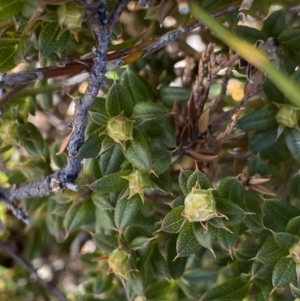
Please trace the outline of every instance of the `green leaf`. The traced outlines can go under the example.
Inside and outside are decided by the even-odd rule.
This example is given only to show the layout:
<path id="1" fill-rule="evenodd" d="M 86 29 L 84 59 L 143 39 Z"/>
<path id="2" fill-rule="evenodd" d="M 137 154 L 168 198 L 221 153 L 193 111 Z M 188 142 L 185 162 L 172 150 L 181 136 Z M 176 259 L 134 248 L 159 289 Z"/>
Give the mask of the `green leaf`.
<path id="1" fill-rule="evenodd" d="M 170 211 L 165 217 L 162 224 L 161 230 L 170 233 L 175 233 L 179 232 L 182 227 L 184 222 L 184 217 L 183 219 L 182 213 L 184 209 L 184 206 L 178 206 Z"/>
<path id="2" fill-rule="evenodd" d="M 185 196 L 190 192 L 190 191 L 187 186 L 187 183 L 189 178 L 193 173 L 193 171 L 189 170 L 181 170 L 180 174 L 179 175 L 179 184 L 182 191 Z"/>
<path id="3" fill-rule="evenodd" d="M 265 81 L 263 86 L 264 92 L 269 100 L 272 102 L 279 103 L 283 104 L 287 102 L 284 97 L 284 96 L 281 91 L 279 91 L 276 87 L 271 81 L 271 80 L 267 78 Z"/>
<path id="4" fill-rule="evenodd" d="M 64 51 L 65 50 L 70 38 L 70 32 L 66 31 L 60 35 L 60 27 L 58 23 L 54 22 L 52 23 L 48 23 L 44 26 L 43 27 L 41 33 L 39 34 L 38 41 L 38 46 L 40 53 L 44 56 L 48 56 L 54 53 L 60 53 Z"/>
<path id="5" fill-rule="evenodd" d="M 90 216 L 94 211 L 95 208 L 91 199 L 89 199 L 82 202 L 80 202 L 70 207 L 68 211 L 65 216 L 64 222 L 64 226 L 67 232 L 69 232 L 73 231 L 77 229 L 87 221 Z"/>
<path id="6" fill-rule="evenodd" d="M 291 292 L 294 298 L 300 298 L 300 288 L 299 286 L 295 286 L 295 285 L 290 283 L 289 285 L 290 285 Z"/>
<path id="7" fill-rule="evenodd" d="M 133 300 L 138 296 L 140 296 L 144 294 L 144 288 L 142 278 L 140 274 L 138 273 L 128 273 L 128 275 L 126 281 L 125 289 L 126 291 L 126 295 L 128 299 L 129 300 Z"/>
<path id="8" fill-rule="evenodd" d="M 269 301 L 269 297 L 273 288 L 271 287 L 273 286 L 262 286 L 264 287 L 259 287 L 257 292 L 256 295 L 256 299 L 254 300 L 259 301 Z"/>
<path id="9" fill-rule="evenodd" d="M 286 226 L 290 219 L 299 215 L 300 215 L 300 210 L 293 206 L 285 202 L 276 200 L 265 200 L 263 210 L 265 214 L 264 221 L 265 228 L 266 227 L 271 229 L 274 231 L 280 231 L 284 230 Z"/>
<path id="10" fill-rule="evenodd" d="M 219 285 L 209 288 L 200 299 L 202 301 L 239 301 L 245 298 L 247 295 L 250 288 L 250 284 L 248 281 L 244 281 L 241 277 L 235 277 L 231 279 L 226 281 Z"/>
<path id="11" fill-rule="evenodd" d="M 43 152 L 45 144 L 44 145 L 44 140 L 40 132 L 36 127 L 36 126 L 31 123 L 27 122 L 25 130 L 24 128 L 24 133 L 21 139 L 21 143 L 22 145 L 26 150 L 30 156 L 39 156 L 43 157 Z"/>
<path id="12" fill-rule="evenodd" d="M 22 6 L 19 0 L 1 0 L 0 5 L 0 23 L 4 22 L 17 15 L 18 15 L 22 7 Z"/>
<path id="13" fill-rule="evenodd" d="M 114 220 L 117 228 L 119 229 L 123 229 L 127 227 L 127 226 L 131 224 L 137 215 L 140 207 L 141 205 L 141 201 L 140 196 L 136 194 L 129 199 L 122 199 L 117 201 L 114 216 Z"/>
<path id="14" fill-rule="evenodd" d="M 288 250 L 297 242 L 297 238 L 293 235 L 289 233 L 283 232 L 276 233 L 274 232 L 273 234 L 275 241 L 278 246 L 287 250 Z"/>
<path id="15" fill-rule="evenodd" d="M 166 300 L 167 295 L 169 290 L 170 290 L 170 282 L 166 280 L 161 280 L 159 281 L 149 285 L 146 289 L 145 291 L 145 295 L 148 301 L 155 301 Z"/>
<path id="16" fill-rule="evenodd" d="M 174 103 L 182 103 L 187 102 L 190 96 L 191 91 L 183 87 L 171 86 L 162 86 L 159 90 L 159 96 L 164 105 L 172 107 Z"/>
<path id="17" fill-rule="evenodd" d="M 150 98 L 149 92 L 146 86 L 142 77 L 138 74 L 128 69 L 122 74 L 122 76 L 120 82 L 122 86 L 126 89 L 135 104 L 139 102 L 148 100 L 148 98 Z"/>
<path id="18" fill-rule="evenodd" d="M 235 225 L 240 224 L 243 220 L 245 216 L 245 212 L 241 209 L 241 207 L 234 203 L 228 200 L 217 197 L 215 197 L 217 211 L 225 215 L 228 219 L 228 220 L 223 219 L 226 225 Z"/>
<path id="19" fill-rule="evenodd" d="M 188 222 L 186 222 L 180 231 L 180 232 L 177 239 L 176 246 L 177 253 L 177 257 L 181 257 L 188 256 L 194 253 L 200 249 L 201 247 L 194 234 L 193 227 L 192 223 Z M 180 207 L 178 207 L 173 210 L 175 210 Z"/>
<path id="20" fill-rule="evenodd" d="M 124 237 L 127 242 L 132 242 L 135 238 L 144 236 L 145 237 L 151 238 L 153 237 L 151 232 L 146 229 L 144 228 L 146 227 L 136 225 L 132 225 L 128 227 L 127 227 L 124 232 Z"/>
<path id="21" fill-rule="evenodd" d="M 156 175 L 152 174 L 150 176 L 151 181 L 157 185 L 157 187 L 164 191 L 168 193 L 171 191 L 172 187 L 172 179 L 169 173 L 169 171 L 167 171 L 161 174 L 157 177 Z"/>
<path id="22" fill-rule="evenodd" d="M 268 39 L 268 37 L 273 37 L 275 38 L 281 33 L 285 26 L 285 15 L 283 11 L 281 10 L 277 10 L 267 17 L 268 18 L 264 21 L 262 31 Z"/>
<path id="23" fill-rule="evenodd" d="M 194 234 L 197 240 L 204 248 L 209 249 L 213 254 L 212 245 L 214 240 L 216 236 L 217 232 L 215 228 L 213 226 L 209 225 L 207 230 L 199 223 L 193 223 L 193 228 Z"/>
<path id="24" fill-rule="evenodd" d="M 186 185 L 187 185 L 187 191 L 190 192 L 197 182 L 200 184 L 201 189 L 205 190 L 211 188 L 211 185 L 208 179 L 203 173 L 198 170 L 196 170 L 188 177 Z"/>
<path id="25" fill-rule="evenodd" d="M 286 286 L 289 283 L 293 282 L 296 278 L 296 263 L 295 263 L 293 258 L 281 258 L 277 262 L 273 271 L 272 278 L 272 282 L 273 286 L 277 288 Z"/>
<path id="26" fill-rule="evenodd" d="M 122 177 L 129 175 L 130 171 L 121 171 L 116 173 L 115 173 L 104 176 L 94 182 L 89 186 L 93 191 L 103 193 L 109 193 L 113 191 L 119 191 L 121 190 L 128 185 L 128 180 L 127 180 Z"/>
<path id="27" fill-rule="evenodd" d="M 160 175 L 168 170 L 171 164 L 171 152 L 165 149 L 160 149 L 155 151 L 152 154 L 152 159 L 153 163 L 152 168 L 154 171 L 156 175 Z"/>
<path id="28" fill-rule="evenodd" d="M 150 129 L 146 130 L 146 133 L 148 137 L 152 139 L 162 147 L 165 147 L 169 149 L 171 148 L 175 148 L 176 146 L 176 139 L 174 131 L 174 129 L 170 124 L 170 122 L 166 121 L 165 121 Z"/>
<path id="29" fill-rule="evenodd" d="M 104 138 L 101 145 L 100 154 L 101 155 L 107 151 L 108 150 L 115 145 L 116 142 L 111 138 L 108 136 L 104 136 Z"/>
<path id="30" fill-rule="evenodd" d="M 251 273 L 252 279 L 254 279 L 256 283 L 257 283 L 264 286 L 271 283 L 273 270 L 274 268 L 275 262 L 267 264 L 262 262 L 258 260 L 254 260 L 251 269 Z"/>
<path id="31" fill-rule="evenodd" d="M 256 256 L 256 259 L 263 263 L 267 265 L 276 263 L 278 260 L 288 255 L 288 250 L 279 247 L 276 242 L 274 237 L 270 235 L 265 241 L 262 246 L 259 250 Z"/>
<path id="32" fill-rule="evenodd" d="M 272 147 L 275 143 L 277 135 L 277 128 L 272 128 L 274 129 L 262 130 L 256 131 L 254 135 L 252 137 L 250 141 L 250 148 L 252 152 L 258 152 L 266 150 Z"/>
<path id="33" fill-rule="evenodd" d="M 98 134 L 93 134 L 83 143 L 78 152 L 78 156 L 82 158 L 94 158 L 98 156 L 100 152 L 101 146 L 105 136 L 101 135 L 100 137 Z"/>
<path id="34" fill-rule="evenodd" d="M 240 129 L 247 131 L 248 130 L 263 130 L 272 129 L 276 127 L 277 125 L 276 116 L 277 110 L 273 109 L 267 109 L 263 110 L 258 110 L 250 113 L 244 116 L 238 120 L 237 125 Z"/>
<path id="35" fill-rule="evenodd" d="M 148 251 L 149 246 L 150 242 L 153 239 L 144 236 L 140 236 L 135 238 L 129 244 L 130 249 L 134 250 L 140 258 L 143 258 L 146 254 Z"/>
<path id="36" fill-rule="evenodd" d="M 247 193 L 245 196 L 245 207 L 244 209 L 248 212 L 255 213 L 246 215 L 245 219 L 244 220 L 245 225 L 252 231 L 255 232 L 260 232 L 264 229 L 262 214 L 261 206 L 262 204 L 262 200 L 258 197 L 256 193 Z"/>
<path id="37" fill-rule="evenodd" d="M 92 121 L 98 124 L 102 127 L 106 127 L 107 123 L 107 122 L 109 118 L 106 112 L 106 100 L 103 98 L 96 98 L 89 111 L 89 115 L 90 115 Z"/>
<path id="38" fill-rule="evenodd" d="M 270 173 L 268 168 L 267 166 L 259 156 L 252 156 L 249 161 L 248 164 L 248 172 L 249 176 L 253 176 L 256 174 L 263 175 L 267 175 Z"/>
<path id="39" fill-rule="evenodd" d="M 218 193 L 221 198 L 229 200 L 234 203 L 240 205 L 242 204 L 243 200 L 244 193 L 243 192 L 243 188 L 240 182 L 234 177 L 226 177 L 221 180 L 221 181 L 218 186 L 218 190 L 217 188 Z"/>
<path id="40" fill-rule="evenodd" d="M 293 157 L 299 162 L 300 162 L 300 131 L 290 128 L 285 128 L 284 133 L 286 144 Z"/>
<path id="41" fill-rule="evenodd" d="M 110 253 L 116 249 L 118 248 L 118 239 L 116 236 L 103 234 L 104 233 L 97 233 L 93 235 L 93 238 L 98 247 L 105 251 L 105 252 Z"/>
<path id="42" fill-rule="evenodd" d="M 143 135 L 138 131 L 134 128 L 133 135 L 133 141 L 127 141 L 126 145 L 126 149 L 124 152 L 125 157 L 132 165 L 141 170 L 147 172 L 151 172 L 152 170 L 152 154 L 149 146 L 147 141 Z"/>
<path id="43" fill-rule="evenodd" d="M 297 236 L 300 236 L 300 216 L 297 216 L 293 218 L 288 221 L 286 228 L 286 232 L 290 233 Z"/>
<path id="44" fill-rule="evenodd" d="M 133 112 L 133 103 L 131 98 L 127 92 L 125 88 L 124 88 L 120 85 L 116 83 L 115 83 L 110 88 L 106 98 L 106 111 L 108 115 L 112 117 L 120 115 L 123 111 L 125 117 L 131 117 L 131 116 Z"/>
<path id="45" fill-rule="evenodd" d="M 167 244 L 166 254 L 166 258 L 167 270 L 169 276 L 173 279 L 178 279 L 183 273 L 184 272 L 187 260 L 187 257 L 180 257 L 175 259 L 176 255 L 176 245 L 177 235 L 173 235 Z"/>
<path id="46" fill-rule="evenodd" d="M 103 175 L 105 175 L 116 172 L 119 170 L 121 165 L 124 160 L 123 150 L 120 144 L 116 143 L 115 142 L 114 146 L 100 156 L 100 169 Z"/>
<path id="47" fill-rule="evenodd" d="M 176 208 L 176 207 L 184 205 L 185 197 L 186 196 L 180 195 L 178 196 L 172 201 L 171 206 L 172 209 Z"/>
<path id="48" fill-rule="evenodd" d="M 109 210 L 113 209 L 113 207 L 111 203 L 108 198 L 98 193 L 92 193 L 92 200 L 95 206 L 102 210 Z"/>
<path id="49" fill-rule="evenodd" d="M 300 50 L 300 29 L 289 29 L 282 31 L 278 38 L 279 40 L 280 45 L 281 45 L 285 48 L 291 50 Z"/>
<path id="50" fill-rule="evenodd" d="M 227 228 L 232 232 L 230 232 L 227 230 L 226 229 L 218 228 L 216 236 L 217 241 L 218 241 L 222 248 L 228 251 L 229 251 L 230 255 L 232 253 L 232 249 L 235 245 L 237 242 L 239 235 L 239 231 L 240 227 L 238 226 L 228 226 Z"/>
<path id="51" fill-rule="evenodd" d="M 98 207 L 96 207 L 95 215 L 96 217 L 96 229 L 100 230 L 101 231 L 104 229 L 110 230 L 115 229 L 115 225 L 114 224 L 112 210 L 103 210 L 102 208 Z M 97 232 L 99 232 L 98 230 Z"/>
<path id="52" fill-rule="evenodd" d="M 15 67 L 16 65 L 15 59 L 15 55 L 17 54 L 18 49 L 18 45 L 16 44 L 14 45 L 8 46 L 4 46 L 0 45 L 0 72 L 4 72 L 9 71 Z M 1 11 L 0 13 L 0 19 L 1 17 Z"/>
<path id="53" fill-rule="evenodd" d="M 158 125 L 167 119 L 169 115 L 169 111 L 163 106 L 150 102 L 138 102 L 134 107 L 133 112 L 133 116 L 135 121 L 134 125 L 139 128 L 144 129 L 148 129 Z"/>
<path id="54" fill-rule="evenodd" d="M 264 40 L 264 36 L 262 32 L 254 28 L 245 26 L 236 26 L 234 29 L 234 33 L 243 40 L 250 42 L 251 44 L 255 44 L 258 40 Z"/>

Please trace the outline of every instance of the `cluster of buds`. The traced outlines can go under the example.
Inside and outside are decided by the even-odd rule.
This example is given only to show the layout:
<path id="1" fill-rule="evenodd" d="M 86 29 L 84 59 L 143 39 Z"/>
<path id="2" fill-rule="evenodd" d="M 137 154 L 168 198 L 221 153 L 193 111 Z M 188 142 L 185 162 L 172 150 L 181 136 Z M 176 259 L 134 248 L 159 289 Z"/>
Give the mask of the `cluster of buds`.
<path id="1" fill-rule="evenodd" d="M 131 269 L 130 263 L 129 260 L 130 255 L 123 250 L 119 248 L 113 251 L 108 257 L 107 262 L 109 266 L 108 274 L 109 273 L 113 273 L 125 279 L 127 278 L 127 274 Z"/>

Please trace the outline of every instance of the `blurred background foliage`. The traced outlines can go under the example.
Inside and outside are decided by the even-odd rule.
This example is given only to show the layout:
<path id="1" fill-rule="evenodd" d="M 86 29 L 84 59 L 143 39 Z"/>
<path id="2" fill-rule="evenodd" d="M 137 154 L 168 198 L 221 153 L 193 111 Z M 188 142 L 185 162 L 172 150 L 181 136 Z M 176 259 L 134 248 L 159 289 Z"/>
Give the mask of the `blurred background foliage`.
<path id="1" fill-rule="evenodd" d="M 226 300 L 297 300 L 300 296 L 299 274 L 300 254 L 300 194 L 299 190 L 300 134 L 299 121 L 300 7 L 298 1 L 263 0 L 254 2 L 243 24 L 239 21 L 237 9 L 214 19 L 204 13 L 220 11 L 242 1 L 221 0 L 217 1 L 163 1 L 130 1 L 116 25 L 109 46 L 111 52 L 118 52 L 142 42 L 146 45 L 193 20 L 193 16 L 202 20 L 207 25 L 188 32 L 158 51 L 141 59 L 138 50 L 124 60 L 133 63 L 107 72 L 107 79 L 90 110 L 85 142 L 77 154 L 84 159 L 76 183 L 80 188 L 78 192 L 67 190 L 60 195 L 22 200 L 21 204 L 30 219 L 31 225 L 26 226 L 14 217 L 4 204 L 0 203 L 1 237 L 0 254 L 0 300 L 57 300 L 47 289 L 49 283 L 63 292 L 69 300 Z M 64 166 L 67 161 L 66 151 L 61 145 L 70 132 L 75 105 L 85 92 L 89 73 L 60 75 L 60 70 L 70 62 L 81 62 L 91 57 L 94 42 L 87 24 L 83 7 L 75 1 L 0 0 L 0 72 L 16 73 L 44 66 L 56 76 L 27 85 L 5 103 L 0 120 L 0 186 L 4 187 L 40 179 Z M 12 253 L 28 262 L 47 286 L 43 287 L 36 277 L 11 257 Z M 107 0 L 107 13 L 111 13 L 119 1 Z M 142 2 L 148 2 L 147 7 L 141 7 Z"/>

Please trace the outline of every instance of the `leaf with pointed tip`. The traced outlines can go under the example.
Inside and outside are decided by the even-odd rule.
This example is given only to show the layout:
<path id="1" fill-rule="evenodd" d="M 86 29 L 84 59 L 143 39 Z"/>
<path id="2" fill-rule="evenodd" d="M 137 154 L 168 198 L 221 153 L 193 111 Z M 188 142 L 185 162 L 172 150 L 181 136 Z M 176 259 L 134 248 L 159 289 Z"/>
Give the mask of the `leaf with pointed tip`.
<path id="1" fill-rule="evenodd" d="M 109 193 L 113 191 L 119 191 L 123 189 L 124 187 L 128 186 L 128 180 L 127 180 L 122 177 L 129 175 L 131 171 L 121 171 L 116 173 L 115 173 L 104 176 L 89 185 L 90 189 L 91 189 L 96 192 L 105 193 Z"/>
<path id="2" fill-rule="evenodd" d="M 101 209 L 102 210 L 109 210 L 113 209 L 113 207 L 108 198 L 98 193 L 93 192 L 92 195 L 92 200 L 95 206 Z"/>
<path id="3" fill-rule="evenodd" d="M 260 198 L 258 198 L 257 194 L 253 192 L 251 192 L 245 194 L 245 198 L 244 209 L 248 212 L 255 213 L 253 214 L 247 214 L 245 217 L 244 222 L 245 224 L 251 231 L 256 232 L 260 232 L 262 231 L 264 227 L 263 222 L 262 211 L 261 207 L 263 202 Z"/>
<path id="4" fill-rule="evenodd" d="M 258 287 L 258 288 L 256 295 L 256 299 L 254 300 L 259 301 L 269 301 L 269 299 L 271 292 L 273 288 L 273 287 L 269 285 L 270 286 L 264 286 Z"/>
<path id="5" fill-rule="evenodd" d="M 148 129 L 158 125 L 167 119 L 169 115 L 169 111 L 163 106 L 150 102 L 138 102 L 134 107 L 133 112 L 133 116 L 135 121 L 134 125 L 139 128 L 142 129 Z"/>
<path id="6" fill-rule="evenodd" d="M 223 218 L 223 222 L 227 225 L 237 225 L 241 223 L 246 215 L 244 211 L 237 204 L 232 202 L 228 200 L 217 197 L 215 197 L 216 204 L 216 208 L 218 212 L 225 215 L 228 219 Z"/>
<path id="7" fill-rule="evenodd" d="M 212 244 L 217 234 L 216 228 L 212 227 L 214 226 L 209 225 L 207 230 L 199 223 L 193 223 L 193 228 L 194 234 L 197 240 L 203 247 L 212 251 Z"/>
<path id="8" fill-rule="evenodd" d="M 164 191 L 168 193 L 171 191 L 172 187 L 172 179 L 169 173 L 169 171 L 167 171 L 161 174 L 157 177 L 156 175 L 152 174 L 150 176 L 151 181 L 157 185 L 157 187 Z"/>
<path id="9" fill-rule="evenodd" d="M 102 136 L 100 136 L 97 134 L 93 134 L 82 144 L 78 152 L 78 156 L 82 158 L 94 158 L 98 156 L 100 152 L 101 146 L 104 138 L 103 134 Z"/>
<path id="10" fill-rule="evenodd" d="M 190 191 L 187 186 L 187 183 L 189 178 L 193 173 L 193 171 L 189 170 L 181 170 L 180 174 L 179 175 L 179 184 L 182 191 L 185 196 L 190 192 Z"/>
<path id="11" fill-rule="evenodd" d="M 275 128 L 276 127 L 265 130 L 260 130 L 256 131 L 254 135 L 251 137 L 250 142 L 250 147 L 251 151 L 255 153 L 269 149 L 275 144 L 277 136 L 277 127 Z"/>
<path id="12" fill-rule="evenodd" d="M 273 271 L 272 278 L 272 282 L 273 286 L 277 288 L 286 286 L 288 284 L 296 280 L 296 264 L 293 258 L 280 258 L 277 262 Z"/>
<path id="13" fill-rule="evenodd" d="M 182 215 L 183 209 L 184 211 L 184 206 L 178 206 L 170 211 L 165 217 L 162 223 L 162 225 L 161 230 L 170 233 L 176 233 L 180 231 L 185 220 Z"/>
<path id="14" fill-rule="evenodd" d="M 1 0 L 0 7 L 0 23 L 2 23 L 17 15 L 21 11 L 22 7 L 22 3 L 19 2 L 19 0 Z"/>
<path id="15" fill-rule="evenodd" d="M 281 33 L 285 26 L 285 15 L 283 11 L 281 10 L 277 10 L 268 16 L 267 19 L 264 20 L 262 31 L 265 35 L 267 37 L 272 37 L 276 38 Z"/>
<path id="16" fill-rule="evenodd" d="M 300 236 L 300 216 L 297 216 L 293 218 L 288 221 L 286 228 L 286 232 L 290 233 L 297 236 Z"/>
<path id="17" fill-rule="evenodd" d="M 288 190 L 291 197 L 295 198 L 300 199 L 300 175 L 299 170 L 297 173 L 291 176 L 288 182 Z"/>
<path id="18" fill-rule="evenodd" d="M 118 239 L 116 236 L 104 234 L 102 233 L 97 233 L 93 235 L 93 238 L 97 246 L 103 250 L 108 253 L 110 253 L 116 249 L 118 248 Z"/>
<path id="19" fill-rule="evenodd" d="M 122 76 L 120 82 L 121 84 L 127 91 L 131 97 L 134 103 L 139 103 L 139 102 L 148 100 L 150 97 L 150 93 L 142 77 L 138 74 L 128 69 L 122 74 Z"/>
<path id="20" fill-rule="evenodd" d="M 297 286 L 291 283 L 289 284 L 290 286 L 291 292 L 294 298 L 300 298 L 300 288 L 297 284 Z"/>
<path id="21" fill-rule="evenodd" d="M 251 278 L 257 283 L 264 286 L 271 283 L 273 270 L 274 268 L 275 262 L 270 264 L 262 263 L 262 262 L 258 260 L 254 260 L 252 264 L 251 271 Z"/>
<path id="22" fill-rule="evenodd" d="M 300 215 L 300 210 L 293 206 L 285 202 L 277 200 L 270 200 L 268 199 L 264 201 L 263 212 L 264 210 L 265 215 L 264 219 L 263 219 L 265 227 L 266 227 L 278 232 L 284 230 L 287 224 L 291 218 L 295 217 Z"/>
<path id="23" fill-rule="evenodd" d="M 194 234 L 193 227 L 192 223 L 188 222 L 186 222 L 180 231 L 180 232 L 177 239 L 176 246 L 177 253 L 177 257 L 181 257 L 188 256 L 198 251 L 201 247 Z M 178 207 L 173 210 L 175 210 L 180 207 Z"/>
<path id="24" fill-rule="evenodd" d="M 205 190 L 211 188 L 211 185 L 208 179 L 203 173 L 198 170 L 196 170 L 188 177 L 187 184 L 187 191 L 189 192 L 191 191 L 194 186 L 195 188 L 197 181 L 200 185 L 201 189 Z"/>
<path id="25" fill-rule="evenodd" d="M 66 31 L 61 34 L 60 33 L 60 27 L 58 23 L 56 22 L 51 22 L 53 23 L 48 23 L 44 26 L 43 26 L 41 31 L 38 37 L 38 46 L 40 53 L 44 56 L 48 56 L 54 53 L 60 53 L 64 51 L 70 38 L 70 31 Z"/>
<path id="26" fill-rule="evenodd" d="M 299 131 L 296 129 L 289 128 L 285 128 L 284 133 L 286 144 L 293 157 L 299 162 L 300 162 L 300 131 Z"/>
<path id="27" fill-rule="evenodd" d="M 273 234 L 275 241 L 278 246 L 287 250 L 288 250 L 297 242 L 297 238 L 292 234 L 285 232 L 280 232 L 278 233 L 274 232 Z"/>
<path id="28" fill-rule="evenodd" d="M 219 285 L 209 288 L 202 296 L 200 300 L 203 301 L 236 301 L 244 299 L 247 295 L 249 291 L 250 287 L 250 282 L 246 281 L 240 277 L 235 277 L 231 279 L 226 281 Z"/>
<path id="29" fill-rule="evenodd" d="M 155 151 L 152 154 L 152 162 L 153 160 L 152 168 L 157 176 L 167 171 L 169 168 L 171 164 L 171 152 L 165 149 L 160 149 Z"/>
<path id="30" fill-rule="evenodd" d="M 151 238 L 143 236 L 140 236 L 135 238 L 130 242 L 129 246 L 132 250 L 136 251 L 137 255 L 141 258 L 145 256 L 148 250 L 149 245 L 151 240 Z"/>
<path id="31" fill-rule="evenodd" d="M 123 150 L 120 144 L 119 143 L 115 143 L 113 147 L 112 147 L 106 152 L 100 155 L 100 169 L 102 174 L 105 175 L 113 173 L 118 171 L 119 170 L 121 165 L 124 160 Z"/>
<path id="32" fill-rule="evenodd" d="M 236 243 L 239 236 L 239 231 L 240 227 L 238 226 L 228 226 L 228 229 L 233 233 L 231 233 L 227 230 L 220 228 L 217 231 L 216 238 L 222 248 L 230 252 L 230 254 L 233 247 L 234 247 Z"/>
<path id="33" fill-rule="evenodd" d="M 93 203 L 91 199 L 82 202 L 80 202 L 70 207 L 65 216 L 64 221 L 64 228 L 65 228 L 68 233 L 77 229 L 87 221 L 90 216 L 94 211 L 95 208 Z"/>
<path id="34" fill-rule="evenodd" d="M 107 114 L 111 117 L 114 117 L 119 115 L 123 112 L 125 117 L 126 117 L 130 118 L 133 112 L 133 103 L 131 98 L 125 89 L 120 85 L 116 83 L 111 86 L 111 87 L 107 95 L 106 100 L 106 110 Z"/>
<path id="35" fill-rule="evenodd" d="M 103 210 L 102 208 L 98 207 L 97 206 L 95 211 L 96 221 L 96 225 L 95 225 L 97 228 L 102 230 L 103 229 L 111 230 L 115 228 L 114 222 L 113 219 L 113 215 L 111 211 L 112 210 Z"/>
<path id="36" fill-rule="evenodd" d="M 123 229 L 125 228 L 132 223 L 136 216 L 138 212 L 141 205 L 141 201 L 140 196 L 137 194 L 128 199 L 122 199 L 117 201 L 114 216 L 114 220 L 117 228 L 119 229 Z"/>
<path id="37" fill-rule="evenodd" d="M 37 128 L 36 126 L 31 123 L 27 122 L 26 127 L 25 126 L 23 135 L 21 139 L 21 143 L 22 145 L 26 150 L 30 156 L 38 156 L 43 157 L 44 146 L 45 146 L 44 140 L 40 132 Z"/>
<path id="38" fill-rule="evenodd" d="M 166 255 L 167 271 L 169 276 L 173 279 L 178 279 L 183 273 L 184 272 L 187 260 L 187 257 L 180 257 L 175 259 L 176 255 L 176 247 L 177 235 L 174 235 L 167 244 Z"/>
<path id="39" fill-rule="evenodd" d="M 221 180 L 221 181 L 218 186 L 217 190 L 221 198 L 226 199 L 240 206 L 243 202 L 243 196 L 244 196 L 243 192 L 243 188 L 240 182 L 234 177 L 226 177 Z"/>
<path id="40" fill-rule="evenodd" d="M 138 131 L 134 128 L 133 135 L 133 141 L 127 141 L 126 144 L 126 148 L 124 152 L 125 158 L 134 166 L 139 169 L 143 171 L 148 172 L 152 171 L 152 154 L 149 146 L 147 141 L 143 135 Z"/>
<path id="41" fill-rule="evenodd" d="M 172 209 L 176 208 L 176 207 L 184 205 L 185 197 L 184 195 L 180 195 L 178 196 L 172 201 L 171 206 Z"/>
<path id="42" fill-rule="evenodd" d="M 116 143 L 113 139 L 106 135 L 105 135 L 101 145 L 100 151 L 100 155 L 101 155 L 107 151 L 115 145 Z"/>
<path id="43" fill-rule="evenodd" d="M 271 128 L 272 129 L 277 126 L 276 116 L 277 112 L 278 111 L 273 108 L 272 109 L 258 110 L 250 113 L 244 116 L 238 120 L 237 125 L 239 128 L 246 131 L 251 130 L 266 130 Z"/>
<path id="44" fill-rule="evenodd" d="M 150 285 L 146 287 L 145 294 L 147 300 L 152 301 L 166 300 L 168 293 L 171 287 L 171 285 L 169 281 L 165 280 L 161 280 Z"/>
<path id="45" fill-rule="evenodd" d="M 276 263 L 279 259 L 284 257 L 288 254 L 288 250 L 279 247 L 276 242 L 274 237 L 270 235 L 265 241 L 262 246 L 259 250 L 256 256 L 256 259 L 265 264 L 272 264 Z"/>

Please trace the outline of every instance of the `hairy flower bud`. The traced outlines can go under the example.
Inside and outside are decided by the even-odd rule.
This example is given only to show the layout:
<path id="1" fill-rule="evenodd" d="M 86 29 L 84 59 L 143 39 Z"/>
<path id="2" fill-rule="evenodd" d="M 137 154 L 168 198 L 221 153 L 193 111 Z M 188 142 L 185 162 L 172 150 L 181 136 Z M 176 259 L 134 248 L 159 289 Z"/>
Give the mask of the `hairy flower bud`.
<path id="1" fill-rule="evenodd" d="M 196 221 L 202 222 L 207 221 L 213 218 L 218 216 L 216 209 L 216 205 L 215 200 L 212 193 L 212 189 L 203 190 L 196 188 L 192 188 L 192 191 L 186 196 L 185 201 L 185 208 L 183 212 L 183 216 L 190 222 L 198 222 Z"/>
<path id="2" fill-rule="evenodd" d="M 152 189 L 151 182 L 149 174 L 139 170 L 133 170 L 128 176 L 122 177 L 129 181 L 129 187 L 130 191 L 129 194 L 129 198 L 136 194 L 139 194 L 143 202 L 144 200 L 144 194 L 145 190 L 150 189 Z"/>
<path id="3" fill-rule="evenodd" d="M 120 143 L 124 148 L 124 142 L 128 140 L 132 140 L 133 127 L 133 123 L 134 121 L 127 118 L 121 112 L 121 114 L 115 117 L 110 118 L 108 121 L 106 131 L 108 136 L 112 138 L 115 142 Z"/>
<path id="4" fill-rule="evenodd" d="M 129 261 L 129 256 L 131 256 L 124 251 L 125 250 L 119 249 L 115 249 L 109 256 L 107 261 L 109 265 L 109 272 L 111 272 L 122 277 L 122 278 L 126 278 L 127 273 L 130 271 L 131 267 Z"/>
<path id="5" fill-rule="evenodd" d="M 299 110 L 296 108 L 292 106 L 288 105 L 282 105 L 278 111 L 276 115 L 276 119 L 279 124 L 285 127 L 294 128 L 299 130 L 299 123 L 298 125 L 299 117 Z"/>

